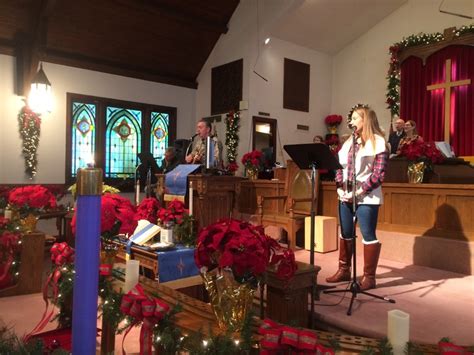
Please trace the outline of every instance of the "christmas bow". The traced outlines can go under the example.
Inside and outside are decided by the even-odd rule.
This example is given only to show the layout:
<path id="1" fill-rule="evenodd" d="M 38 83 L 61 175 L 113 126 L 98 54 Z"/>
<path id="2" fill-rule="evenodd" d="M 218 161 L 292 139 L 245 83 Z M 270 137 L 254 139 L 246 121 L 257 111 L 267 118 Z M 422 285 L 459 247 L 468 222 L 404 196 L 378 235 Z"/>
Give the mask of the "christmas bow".
<path id="1" fill-rule="evenodd" d="M 141 321 L 143 322 L 140 333 L 140 355 L 147 355 L 152 354 L 152 342 L 153 328 L 166 314 L 169 310 L 169 306 L 164 302 L 158 299 L 146 296 L 143 289 L 138 283 L 133 289 L 123 296 L 120 308 L 123 313 L 134 318 L 134 322 L 130 325 L 125 334 L 122 343 L 122 351 L 125 355 L 124 347 L 123 347 L 125 338 L 131 328 Z"/>
<path id="2" fill-rule="evenodd" d="M 62 275 L 62 269 L 65 264 L 74 262 L 74 249 L 69 246 L 65 241 L 61 243 L 54 243 L 50 250 L 52 263 L 56 266 L 52 273 L 49 275 L 47 280 L 43 287 L 43 299 L 46 305 L 45 310 L 41 319 L 34 329 L 24 337 L 25 343 L 34 334 L 41 331 L 48 323 L 54 314 L 55 310 L 53 306 L 49 311 L 48 293 L 50 285 L 52 289 L 52 304 L 56 303 L 58 297 L 59 291 L 58 283 Z"/>
<path id="3" fill-rule="evenodd" d="M 314 354 L 334 355 L 334 351 L 332 349 L 328 349 L 317 343 L 317 335 L 312 331 L 304 329 L 299 329 L 279 324 L 269 319 L 265 319 L 259 329 L 259 332 L 262 336 L 261 345 L 262 349 L 260 354 L 265 355 L 274 355 L 279 353 L 283 350 L 291 348 L 295 353 Z"/>
<path id="4" fill-rule="evenodd" d="M 8 286 L 11 282 L 11 268 L 13 264 L 15 258 L 15 254 L 19 251 L 20 247 L 19 240 L 20 242 L 20 237 L 17 233 L 5 232 L 0 236 L 0 260 L 2 261 L 2 265 L 0 265 L 0 288 Z"/>

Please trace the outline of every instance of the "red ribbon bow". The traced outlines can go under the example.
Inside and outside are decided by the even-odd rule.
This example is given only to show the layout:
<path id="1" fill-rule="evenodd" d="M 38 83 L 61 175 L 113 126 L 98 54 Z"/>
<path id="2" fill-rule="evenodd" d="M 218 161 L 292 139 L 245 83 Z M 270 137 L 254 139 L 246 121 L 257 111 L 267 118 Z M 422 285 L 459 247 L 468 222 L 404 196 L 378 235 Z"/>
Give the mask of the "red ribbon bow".
<path id="1" fill-rule="evenodd" d="M 263 355 L 275 355 L 286 349 L 291 347 L 294 353 L 315 354 L 334 355 L 334 350 L 326 348 L 317 343 L 317 335 L 312 331 L 304 329 L 299 329 L 279 324 L 269 319 L 265 319 L 260 327 L 258 332 L 263 336 L 261 343 L 262 350 L 259 353 Z"/>
<path id="2" fill-rule="evenodd" d="M 54 306 L 49 312 L 48 292 L 50 285 L 52 288 L 52 303 L 55 304 L 58 297 L 59 291 L 58 283 L 60 278 L 61 278 L 63 266 L 67 263 L 72 263 L 74 260 L 74 249 L 69 246 L 65 241 L 61 243 L 54 243 L 50 250 L 51 256 L 51 260 L 56 267 L 53 272 L 49 275 L 47 280 L 43 287 L 43 296 L 46 306 L 45 310 L 41 319 L 34 329 L 24 337 L 25 343 L 34 334 L 41 331 L 47 324 L 53 316 L 55 311 Z"/>
<path id="3" fill-rule="evenodd" d="M 145 355 L 152 354 L 152 338 L 154 326 L 166 315 L 170 308 L 168 304 L 159 299 L 150 297 L 145 294 L 143 288 L 138 284 L 124 296 L 123 295 L 120 309 L 124 314 L 132 317 L 136 320 L 130 325 L 125 334 L 122 343 L 122 351 L 124 355 L 125 353 L 123 345 L 126 337 L 131 328 L 141 321 L 143 322 L 140 333 L 140 355 L 147 354 Z"/>
<path id="4" fill-rule="evenodd" d="M 20 237 L 17 233 L 6 232 L 0 235 L 0 258 L 1 262 L 0 269 L 0 288 L 2 288 L 10 285 L 12 281 L 11 274 L 10 270 L 12 266 L 15 259 L 15 254 L 21 249 L 19 243 Z"/>

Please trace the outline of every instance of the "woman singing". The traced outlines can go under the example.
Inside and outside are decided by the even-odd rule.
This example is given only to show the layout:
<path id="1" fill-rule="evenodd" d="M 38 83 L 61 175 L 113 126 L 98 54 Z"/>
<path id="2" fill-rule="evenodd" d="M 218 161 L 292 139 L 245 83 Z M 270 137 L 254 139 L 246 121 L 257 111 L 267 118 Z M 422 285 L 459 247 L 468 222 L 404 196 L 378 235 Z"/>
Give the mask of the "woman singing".
<path id="1" fill-rule="evenodd" d="M 355 172 L 356 181 L 355 194 L 357 205 L 355 213 L 363 238 L 364 250 L 364 274 L 360 282 L 360 290 L 367 290 L 376 287 L 375 275 L 381 248 L 376 236 L 376 230 L 378 211 L 383 199 L 381 185 L 383 181 L 388 153 L 383 132 L 379 126 L 378 120 L 375 112 L 366 105 L 359 104 L 352 109 L 349 115 L 349 122 L 355 133 L 356 138 L 355 149 L 355 165 L 352 159 L 352 147 L 353 139 L 349 138 L 344 144 L 339 152 L 339 160 L 343 169 L 336 172 L 336 183 L 339 200 L 339 216 L 341 227 L 339 263 L 339 269 L 334 275 L 326 279 L 327 282 L 332 283 L 351 280 L 351 260 L 355 233 L 353 229 L 353 191 L 352 186 L 353 176 Z"/>

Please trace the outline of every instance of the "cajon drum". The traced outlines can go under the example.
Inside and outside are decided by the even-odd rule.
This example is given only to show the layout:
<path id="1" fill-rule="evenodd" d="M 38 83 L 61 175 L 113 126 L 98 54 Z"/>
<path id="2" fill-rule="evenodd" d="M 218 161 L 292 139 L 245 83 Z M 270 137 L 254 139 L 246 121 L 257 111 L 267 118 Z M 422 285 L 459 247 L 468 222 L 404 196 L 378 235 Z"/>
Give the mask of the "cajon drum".
<path id="1" fill-rule="evenodd" d="M 315 241 L 315 246 L 314 251 L 321 253 L 325 253 L 337 250 L 338 246 L 337 242 L 337 220 L 335 217 L 321 216 L 315 216 L 315 231 L 314 235 Z M 311 217 L 305 217 L 305 249 L 310 250 L 311 246 L 310 242 L 311 236 Z"/>

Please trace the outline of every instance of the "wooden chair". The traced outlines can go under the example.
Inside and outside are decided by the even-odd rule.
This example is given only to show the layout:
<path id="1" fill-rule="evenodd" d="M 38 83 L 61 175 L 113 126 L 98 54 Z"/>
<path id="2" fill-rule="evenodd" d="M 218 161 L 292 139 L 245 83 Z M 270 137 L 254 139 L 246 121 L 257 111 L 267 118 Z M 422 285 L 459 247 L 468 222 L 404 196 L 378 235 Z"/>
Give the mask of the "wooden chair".
<path id="1" fill-rule="evenodd" d="M 285 189 L 283 195 L 267 196 L 257 195 L 257 212 L 259 224 L 266 226 L 271 225 L 281 227 L 286 230 L 288 237 L 288 247 L 295 250 L 296 244 L 296 233 L 304 227 L 304 218 L 310 215 L 311 203 L 311 194 L 310 171 L 301 171 L 293 161 L 288 161 L 285 177 Z M 264 203 L 273 200 L 283 200 L 284 204 L 280 208 L 281 204 L 276 204 L 278 208 L 270 213 L 265 212 Z M 319 181 L 315 181 L 315 206 L 317 206 L 317 194 Z"/>

